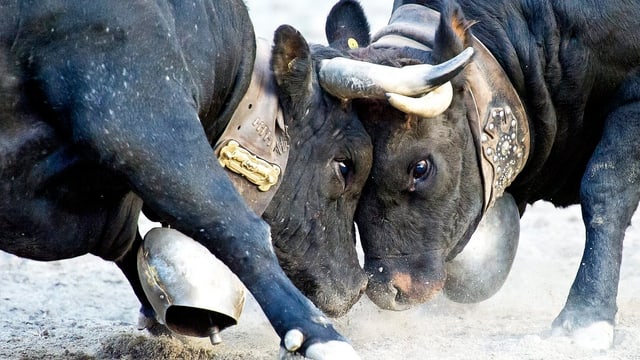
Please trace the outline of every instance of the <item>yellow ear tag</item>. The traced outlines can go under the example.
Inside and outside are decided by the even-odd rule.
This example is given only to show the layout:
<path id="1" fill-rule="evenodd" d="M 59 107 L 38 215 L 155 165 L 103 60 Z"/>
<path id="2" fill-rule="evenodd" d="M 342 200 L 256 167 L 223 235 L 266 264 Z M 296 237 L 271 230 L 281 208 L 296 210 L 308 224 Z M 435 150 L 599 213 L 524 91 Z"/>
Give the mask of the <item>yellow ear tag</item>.
<path id="1" fill-rule="evenodd" d="M 359 46 L 357 40 L 353 38 L 349 38 L 347 42 L 350 49 L 357 49 Z"/>

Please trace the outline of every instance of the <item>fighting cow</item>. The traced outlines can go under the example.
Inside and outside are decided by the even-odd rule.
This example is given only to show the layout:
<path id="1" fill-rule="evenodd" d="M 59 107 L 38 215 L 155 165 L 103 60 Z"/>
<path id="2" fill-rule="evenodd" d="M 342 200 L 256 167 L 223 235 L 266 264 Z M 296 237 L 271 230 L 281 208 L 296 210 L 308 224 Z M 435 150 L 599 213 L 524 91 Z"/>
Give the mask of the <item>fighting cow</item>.
<path id="1" fill-rule="evenodd" d="M 289 272 L 320 306 L 335 314 L 343 312 L 360 296 L 367 281 L 356 259 L 352 229 L 354 207 L 370 166 L 371 142 L 352 111 L 344 104 L 320 89 L 315 71 L 322 51 L 312 53 L 304 38 L 290 26 L 280 27 L 275 34 L 269 79 L 275 82 L 277 111 L 266 117 L 254 117 L 232 129 L 247 128 L 280 155 L 291 146 L 285 177 L 277 180 L 279 168 L 228 142 L 214 154 L 214 147 L 235 114 L 261 104 L 244 103 L 257 55 L 255 35 L 245 5 L 240 1 L 39 1 L 13 0 L 0 3 L 0 170 L 0 249 L 22 257 L 44 261 L 68 258 L 90 253 L 117 263 L 130 282 L 145 309 L 150 310 L 136 270 L 136 253 L 142 240 L 137 230 L 138 215 L 143 207 L 150 216 L 195 239 L 226 264 L 252 292 L 281 339 L 294 330 L 283 353 L 295 353 L 318 359 L 357 357 L 351 347 L 316 307 L 291 283 L 279 265 L 271 243 L 270 228 L 249 206 L 234 188 L 221 163 L 258 182 L 264 191 L 275 184 L 280 188 L 265 218 L 274 223 L 274 242 Z M 275 119 L 279 126 L 271 128 L 262 123 Z M 332 276 L 310 274 L 321 271 L 331 272 Z"/>
<path id="2" fill-rule="evenodd" d="M 580 203 L 587 236 L 583 256 L 564 307 L 553 323 L 554 332 L 589 339 L 587 345 L 605 349 L 612 344 L 617 291 L 624 234 L 640 198 L 640 147 L 636 144 L 640 129 L 640 76 L 639 9 L 635 3 L 626 1 L 588 2 L 567 0 L 521 1 L 454 0 L 450 1 L 396 1 L 390 22 L 366 48 L 352 50 L 350 56 L 375 63 L 410 68 L 432 64 L 436 68 L 454 61 L 459 70 L 431 76 L 431 89 L 412 88 L 411 80 L 396 91 L 383 86 L 352 86 L 375 83 L 359 76 L 372 72 L 344 73 L 349 82 L 337 82 L 333 93 L 344 98 L 366 98 L 354 104 L 374 143 L 374 163 L 355 215 L 365 252 L 365 268 L 370 277 L 367 295 L 382 307 L 399 310 L 427 300 L 449 286 L 448 264 L 461 255 L 484 216 L 499 208 L 506 222 L 519 219 L 528 204 L 542 199 L 561 207 Z M 347 48 L 349 37 L 360 35 L 358 13 L 350 1 L 342 1 L 336 10 L 346 12 L 340 31 L 328 35 L 337 47 Z M 495 252 L 518 238 L 496 245 Z"/>

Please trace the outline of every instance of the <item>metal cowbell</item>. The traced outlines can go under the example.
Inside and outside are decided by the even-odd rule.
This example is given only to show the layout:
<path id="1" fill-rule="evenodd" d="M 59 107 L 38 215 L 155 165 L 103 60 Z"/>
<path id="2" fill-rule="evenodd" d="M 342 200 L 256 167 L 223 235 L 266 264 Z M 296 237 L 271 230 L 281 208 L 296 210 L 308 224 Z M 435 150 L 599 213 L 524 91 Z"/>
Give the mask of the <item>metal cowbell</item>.
<path id="1" fill-rule="evenodd" d="M 137 265 L 142 287 L 156 314 L 156 319 L 172 331 L 182 335 L 201 337 L 209 337 L 214 344 L 221 342 L 219 332 L 225 328 L 237 324 L 245 302 L 245 287 L 235 275 L 218 259 L 214 256 L 201 244 L 176 230 L 167 228 L 153 228 L 145 235 L 143 244 L 138 252 Z"/>

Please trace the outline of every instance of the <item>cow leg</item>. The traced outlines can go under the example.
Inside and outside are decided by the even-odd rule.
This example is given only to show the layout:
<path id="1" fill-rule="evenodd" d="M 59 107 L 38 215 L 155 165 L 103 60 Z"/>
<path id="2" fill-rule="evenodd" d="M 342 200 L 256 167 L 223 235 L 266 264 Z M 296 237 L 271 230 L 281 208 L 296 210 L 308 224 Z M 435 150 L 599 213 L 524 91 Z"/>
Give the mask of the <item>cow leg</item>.
<path id="1" fill-rule="evenodd" d="M 295 341 L 288 348 L 297 350 L 311 358 L 330 358 L 333 350 L 342 355 L 352 351 L 322 313 L 295 288 L 279 266 L 271 245 L 268 226 L 249 209 L 233 188 L 222 168 L 216 164 L 212 151 L 203 134 L 194 138 L 194 134 L 202 133 L 197 120 L 181 121 L 179 113 L 174 116 L 181 125 L 174 127 L 175 133 L 147 125 L 144 133 L 154 133 L 155 143 L 144 143 L 140 141 L 144 136 L 136 137 L 127 142 L 132 154 L 145 154 L 119 158 L 118 164 L 124 164 L 123 168 L 141 196 L 157 213 L 175 228 L 200 242 L 227 265 L 241 279 L 257 300 L 285 345 L 291 330 L 300 332 L 303 336 L 299 344 Z M 109 126 L 108 132 L 119 140 L 133 135 L 122 129 Z M 180 114 L 188 113 L 189 103 L 180 103 L 166 108 L 180 110 Z M 112 150 L 118 157 L 127 151 Z M 105 151 L 105 140 L 101 139 L 102 147 L 97 151 Z M 178 129 L 189 130 L 181 134 Z M 197 119 L 194 110 L 192 119 Z M 321 352 L 314 354 L 317 348 Z M 176 165 L 184 162 L 182 167 Z"/>
<path id="2" fill-rule="evenodd" d="M 618 107 L 608 116 L 602 138 L 589 162 L 581 184 L 581 200 L 583 219 L 586 229 L 586 244 L 581 263 L 564 308 L 553 324 L 555 333 L 568 332 L 580 343 L 592 348 L 609 348 L 613 342 L 614 317 L 617 311 L 616 303 L 624 235 L 627 227 L 640 199 L 640 151 L 638 143 L 640 132 L 640 80 L 623 88 L 624 105 Z"/>
<path id="3" fill-rule="evenodd" d="M 142 287 L 138 273 L 137 266 L 137 254 L 138 250 L 142 244 L 142 238 L 139 232 L 137 232 L 136 237 L 129 251 L 120 259 L 116 261 L 116 264 L 123 273 L 129 282 L 134 292 L 141 304 L 140 312 L 138 322 L 138 329 L 142 330 L 147 329 L 153 333 L 157 332 L 164 333 L 165 331 L 161 329 L 162 325 L 156 321 L 156 313 L 147 298 Z"/>
<path id="4" fill-rule="evenodd" d="M 123 65 L 110 64 L 115 70 L 107 75 L 106 85 L 101 85 L 101 76 L 92 69 L 81 69 L 91 61 L 83 61 L 77 65 L 63 68 L 89 73 L 93 83 L 69 89 L 67 93 L 81 92 L 73 96 L 83 100 L 75 103 L 75 111 L 71 120 L 77 139 L 88 147 L 114 171 L 125 176 L 136 192 L 150 208 L 174 228 L 201 243 L 230 268 L 253 294 L 287 349 L 301 353 L 310 358 L 320 359 L 357 357 L 351 347 L 317 308 L 296 289 L 280 267 L 271 245 L 269 227 L 243 201 L 216 160 L 199 121 L 197 110 L 190 95 L 172 81 L 172 76 L 179 77 L 184 73 L 137 82 L 116 78 L 135 72 L 121 69 L 148 65 L 147 61 Z M 74 73 L 59 75 L 52 71 L 48 84 L 53 87 L 58 78 L 83 78 Z M 155 69 L 136 69 L 135 73 L 156 74 Z M 127 54 L 136 53 L 138 49 L 128 49 Z M 124 84 L 129 86 L 114 88 L 114 84 Z M 171 49 L 164 49 L 167 58 L 171 53 Z M 152 114 L 146 109 L 160 109 Z M 82 93 L 87 88 L 90 94 Z M 101 99 L 94 103 L 90 99 Z M 150 86 L 141 88 L 133 85 Z"/>

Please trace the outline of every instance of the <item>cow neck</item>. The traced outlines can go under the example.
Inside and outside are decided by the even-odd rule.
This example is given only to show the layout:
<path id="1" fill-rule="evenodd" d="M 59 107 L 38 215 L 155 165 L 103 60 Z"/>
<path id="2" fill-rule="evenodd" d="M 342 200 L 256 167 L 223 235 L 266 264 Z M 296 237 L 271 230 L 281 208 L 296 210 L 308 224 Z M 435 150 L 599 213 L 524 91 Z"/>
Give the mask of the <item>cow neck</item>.
<path id="1" fill-rule="evenodd" d="M 289 150 L 288 136 L 281 107 L 278 100 L 276 82 L 270 66 L 270 47 L 266 41 L 259 39 L 256 43 L 256 56 L 249 88 L 236 109 L 214 148 L 216 156 L 228 175 L 237 191 L 241 194 L 247 204 L 259 215 L 263 213 L 280 185 L 287 162 Z"/>
<path id="2" fill-rule="evenodd" d="M 473 61 L 463 70 L 466 81 L 466 98 L 469 124 L 474 138 L 483 185 L 483 215 L 494 204 L 525 166 L 530 150 L 530 135 L 528 119 L 521 100 L 505 72 L 490 51 L 472 34 L 472 46 L 474 50 Z M 393 13 L 389 23 L 373 37 L 372 47 L 408 47 L 429 52 L 433 47 L 436 32 L 440 19 L 440 13 L 422 5 L 403 5 Z"/>

